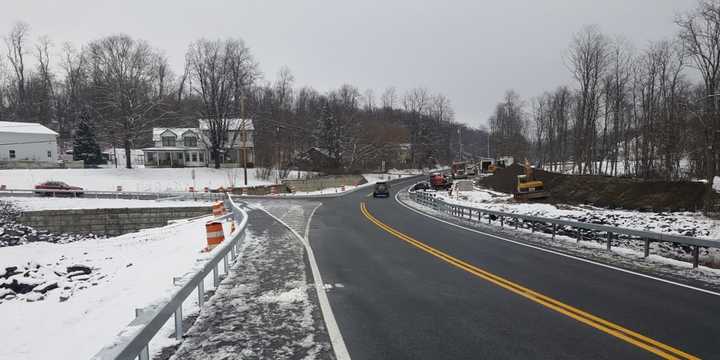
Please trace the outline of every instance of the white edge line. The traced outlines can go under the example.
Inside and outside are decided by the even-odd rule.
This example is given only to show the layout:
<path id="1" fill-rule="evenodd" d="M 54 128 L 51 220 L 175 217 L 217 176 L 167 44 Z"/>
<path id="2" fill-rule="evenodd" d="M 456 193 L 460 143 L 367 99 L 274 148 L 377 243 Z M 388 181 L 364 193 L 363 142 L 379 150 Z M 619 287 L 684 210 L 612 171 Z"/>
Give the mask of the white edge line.
<path id="1" fill-rule="evenodd" d="M 350 356 L 336 320 L 326 293 L 323 281 L 311 247 L 309 241 L 309 232 L 312 219 L 316 211 L 322 204 L 318 204 L 312 211 L 308 219 L 305 229 L 305 236 L 304 238 L 285 222 L 263 208 L 262 210 L 282 224 L 292 232 L 301 242 L 305 247 L 311 269 L 320 306 L 323 317 L 331 342 L 334 353 L 337 360 L 351 360 Z"/>
<path id="2" fill-rule="evenodd" d="M 405 204 L 398 198 L 400 191 L 395 194 L 395 201 L 404 207 L 416 213 L 434 220 L 440 222 L 468 231 L 480 234 L 508 242 L 560 256 L 605 268 L 614 270 L 644 278 L 650 279 L 669 284 L 697 291 L 716 296 L 720 296 L 720 293 L 713 291 L 696 287 L 649 275 L 610 265 L 556 251 L 513 240 L 467 227 L 443 220 L 415 209 Z"/>

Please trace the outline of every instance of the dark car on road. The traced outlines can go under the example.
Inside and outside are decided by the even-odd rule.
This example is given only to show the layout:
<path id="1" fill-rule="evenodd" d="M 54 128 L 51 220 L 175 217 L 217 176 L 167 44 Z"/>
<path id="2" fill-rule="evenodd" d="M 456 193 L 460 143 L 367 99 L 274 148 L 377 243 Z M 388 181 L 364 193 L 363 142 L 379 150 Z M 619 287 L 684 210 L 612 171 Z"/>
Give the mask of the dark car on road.
<path id="1" fill-rule="evenodd" d="M 63 195 L 72 197 L 77 196 L 83 196 L 83 188 L 75 186 L 71 186 L 63 182 L 59 181 L 48 181 L 41 184 L 35 186 L 35 194 L 42 196 L 63 196 Z"/>
<path id="2" fill-rule="evenodd" d="M 429 190 L 431 187 L 429 183 L 427 182 L 420 182 L 416 184 L 412 187 L 413 192 L 414 191 L 420 191 Z"/>
<path id="3" fill-rule="evenodd" d="M 389 192 L 389 185 L 385 182 L 377 182 L 374 189 L 373 193 L 373 197 L 389 197 L 390 193 Z"/>

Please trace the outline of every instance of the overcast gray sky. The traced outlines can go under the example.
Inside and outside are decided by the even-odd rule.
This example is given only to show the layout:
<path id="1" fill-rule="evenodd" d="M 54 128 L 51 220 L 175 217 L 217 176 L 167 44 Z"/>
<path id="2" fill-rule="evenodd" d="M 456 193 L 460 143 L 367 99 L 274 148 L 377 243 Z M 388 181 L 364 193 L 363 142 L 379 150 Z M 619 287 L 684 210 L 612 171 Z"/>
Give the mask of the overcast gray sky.
<path id="1" fill-rule="evenodd" d="M 309 85 L 323 92 L 348 82 L 362 89 L 373 88 L 377 94 L 392 84 L 400 91 L 419 86 L 444 94 L 451 99 L 457 120 L 475 126 L 484 123 L 507 88 L 513 88 L 527 99 L 571 80 L 563 61 L 563 55 L 573 34 L 586 24 L 598 24 L 607 35 L 622 34 L 638 48 L 643 48 L 650 41 L 673 36 L 676 31 L 673 21 L 674 15 L 695 5 L 695 0 L 468 0 L 464 1 L 376 0 L 349 1 L 315 0 L 300 1 L 134 0 L 114 1 L 92 0 L 4 0 L 0 12 L 0 29 L 5 34 L 17 20 L 30 24 L 33 36 L 49 35 L 57 46 L 68 40 L 78 46 L 104 35 L 123 33 L 143 39 L 166 52 L 176 72 L 181 71 L 188 43 L 198 38 L 241 37 L 252 50 L 267 80 L 273 80 L 281 66 L 286 65 L 293 71 L 297 85 Z"/>

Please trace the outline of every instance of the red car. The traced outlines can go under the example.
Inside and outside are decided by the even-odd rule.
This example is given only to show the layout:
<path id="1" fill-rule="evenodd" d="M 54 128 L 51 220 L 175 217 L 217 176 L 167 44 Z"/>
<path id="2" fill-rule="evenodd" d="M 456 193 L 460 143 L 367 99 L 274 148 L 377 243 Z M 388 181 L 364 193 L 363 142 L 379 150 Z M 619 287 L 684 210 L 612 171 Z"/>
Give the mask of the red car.
<path id="1" fill-rule="evenodd" d="M 76 196 L 83 196 L 83 191 L 82 193 L 83 188 L 69 185 L 63 182 L 59 181 L 48 181 L 41 184 L 35 186 L 35 190 L 46 190 L 44 191 L 35 191 L 36 194 L 42 196 L 59 196 L 66 195 L 71 197 Z M 50 191 L 48 190 L 58 190 L 56 191 Z"/>

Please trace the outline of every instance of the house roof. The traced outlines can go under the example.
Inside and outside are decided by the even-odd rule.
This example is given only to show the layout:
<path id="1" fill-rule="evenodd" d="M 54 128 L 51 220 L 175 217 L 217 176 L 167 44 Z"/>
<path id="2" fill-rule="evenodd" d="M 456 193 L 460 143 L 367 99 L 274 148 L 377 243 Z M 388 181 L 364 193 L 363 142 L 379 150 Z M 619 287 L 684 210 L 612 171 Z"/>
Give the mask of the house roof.
<path id="1" fill-rule="evenodd" d="M 153 128 L 152 139 L 154 141 L 160 141 L 161 139 L 162 134 L 166 132 L 166 131 L 170 131 L 172 133 L 177 137 L 181 137 L 184 133 L 188 131 L 193 131 L 191 132 L 196 133 L 197 129 L 195 128 Z"/>
<path id="2" fill-rule="evenodd" d="M 225 119 L 228 123 L 228 130 L 234 131 L 235 130 L 239 130 L 254 131 L 254 125 L 252 119 L 245 119 L 235 118 L 233 119 Z M 199 126 L 200 130 L 208 130 L 208 125 L 209 119 L 199 119 Z"/>
<path id="3" fill-rule="evenodd" d="M 52 135 L 56 136 L 59 134 L 54 131 L 38 123 L 20 122 L 12 122 L 0 121 L 0 132 L 9 133 L 39 134 Z"/>

